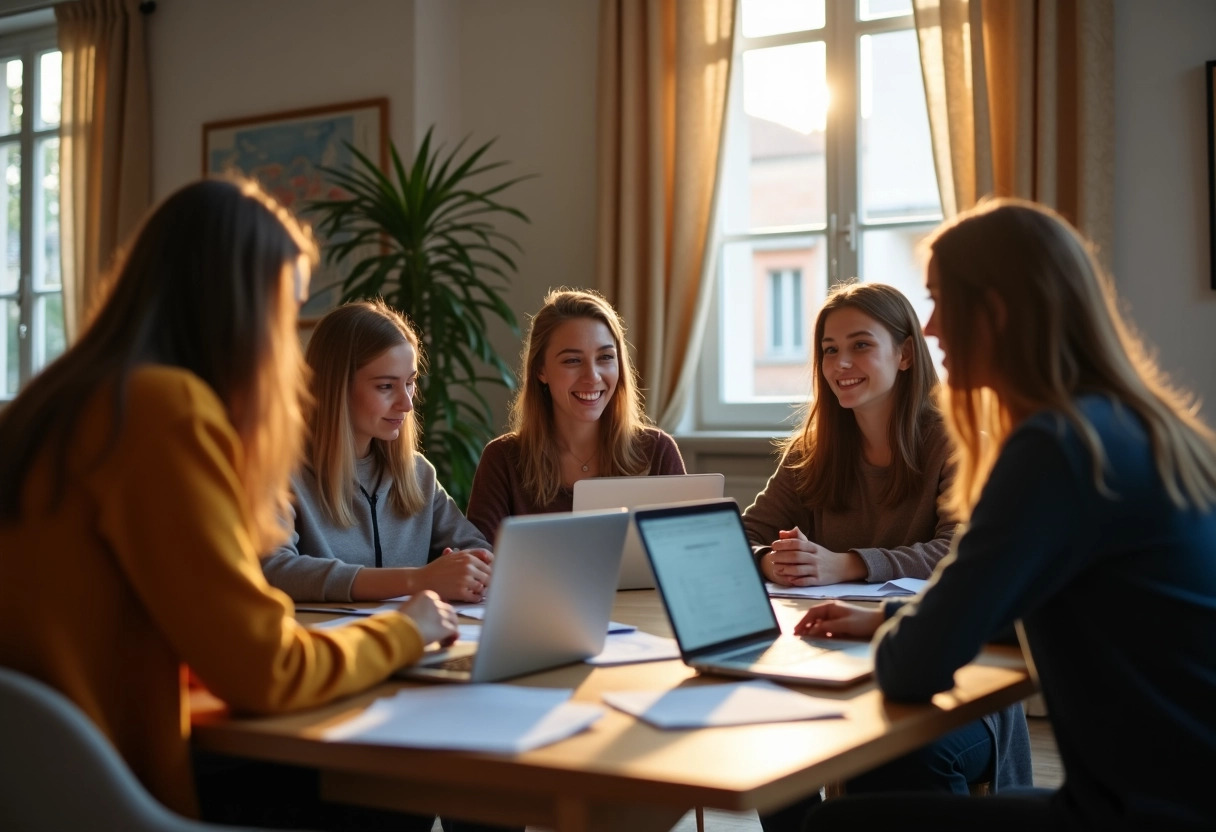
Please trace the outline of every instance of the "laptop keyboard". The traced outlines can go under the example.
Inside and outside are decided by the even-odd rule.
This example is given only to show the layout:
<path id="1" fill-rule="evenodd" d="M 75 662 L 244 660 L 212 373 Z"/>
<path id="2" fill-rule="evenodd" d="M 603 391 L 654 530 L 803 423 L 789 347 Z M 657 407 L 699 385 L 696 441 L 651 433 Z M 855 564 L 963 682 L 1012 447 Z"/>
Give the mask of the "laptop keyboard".
<path id="1" fill-rule="evenodd" d="M 811 659 L 828 651 L 827 648 L 814 645 L 799 639 L 791 639 L 762 645 L 729 655 L 723 658 L 731 663 L 768 665 L 777 664 L 784 665 L 797 664 Z"/>
<path id="2" fill-rule="evenodd" d="M 472 671 L 475 654 L 470 654 L 462 656 L 448 659 L 436 665 L 436 667 L 446 670 L 453 671 Z"/>

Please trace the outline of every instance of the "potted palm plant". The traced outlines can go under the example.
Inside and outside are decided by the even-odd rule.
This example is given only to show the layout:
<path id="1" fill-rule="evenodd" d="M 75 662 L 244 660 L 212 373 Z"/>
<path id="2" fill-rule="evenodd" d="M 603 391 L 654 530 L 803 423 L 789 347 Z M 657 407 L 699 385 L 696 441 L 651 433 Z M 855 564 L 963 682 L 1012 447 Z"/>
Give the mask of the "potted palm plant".
<path id="1" fill-rule="evenodd" d="M 416 406 L 425 452 L 458 505 L 466 506 L 472 478 L 484 444 L 497 433 L 492 410 L 479 385 L 516 386 L 511 367 L 494 351 L 487 335 L 491 321 L 499 321 L 518 337 L 519 322 L 502 295 L 517 267 L 511 255 L 521 249 L 514 239 L 496 227 L 495 221 L 511 217 L 528 223 L 525 213 L 498 200 L 502 193 L 528 176 L 500 179 L 483 185 L 487 175 L 508 163 L 482 161 L 493 139 L 461 157 L 464 141 L 449 151 L 432 143 L 433 128 L 428 130 L 408 168 L 390 143 L 391 169 L 388 173 L 352 146 L 353 160 L 342 168 L 322 168 L 331 181 L 350 194 L 350 198 L 314 201 L 307 205 L 327 243 L 325 260 L 350 268 L 342 284 L 341 301 L 379 297 L 410 318 L 419 331 L 426 358 L 426 371 L 421 375 Z"/>

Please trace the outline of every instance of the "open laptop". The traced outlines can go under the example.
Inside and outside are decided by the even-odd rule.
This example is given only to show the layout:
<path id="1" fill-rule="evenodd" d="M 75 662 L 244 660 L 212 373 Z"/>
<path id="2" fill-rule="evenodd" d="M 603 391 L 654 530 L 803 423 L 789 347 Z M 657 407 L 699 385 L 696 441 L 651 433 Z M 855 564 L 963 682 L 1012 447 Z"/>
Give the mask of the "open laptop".
<path id="1" fill-rule="evenodd" d="M 846 686 L 868 678 L 874 669 L 869 642 L 801 638 L 783 634 L 752 556 L 737 504 L 730 499 L 634 511 L 633 518 L 651 565 L 685 664 L 705 672 L 827 686 Z"/>
<path id="2" fill-rule="evenodd" d="M 607 477 L 592 478 L 576 481 L 573 488 L 573 509 L 577 511 L 621 507 L 632 508 L 722 498 L 724 491 L 724 475 L 720 473 L 705 474 Z M 617 589 L 655 589 L 654 577 L 635 528 L 631 523 L 626 535 Z"/>
<path id="3" fill-rule="evenodd" d="M 500 526 L 494 546 L 495 560 L 479 642 L 459 642 L 448 649 L 428 651 L 418 663 L 397 670 L 396 677 L 457 682 L 493 682 L 583 660 L 603 651 L 615 596 L 615 581 L 630 514 L 624 509 L 605 511 L 507 517 Z"/>

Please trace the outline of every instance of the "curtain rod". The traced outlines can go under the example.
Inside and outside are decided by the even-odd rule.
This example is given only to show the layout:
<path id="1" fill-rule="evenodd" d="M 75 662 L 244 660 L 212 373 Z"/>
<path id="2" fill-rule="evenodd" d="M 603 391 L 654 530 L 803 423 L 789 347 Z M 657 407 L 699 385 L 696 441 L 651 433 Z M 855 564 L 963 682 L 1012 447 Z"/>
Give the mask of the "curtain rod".
<path id="1" fill-rule="evenodd" d="M 0 17 L 8 16 L 49 9 L 63 2 L 69 2 L 69 0 L 0 0 Z M 157 0 L 141 0 L 138 9 L 146 15 L 153 13 L 157 6 Z"/>

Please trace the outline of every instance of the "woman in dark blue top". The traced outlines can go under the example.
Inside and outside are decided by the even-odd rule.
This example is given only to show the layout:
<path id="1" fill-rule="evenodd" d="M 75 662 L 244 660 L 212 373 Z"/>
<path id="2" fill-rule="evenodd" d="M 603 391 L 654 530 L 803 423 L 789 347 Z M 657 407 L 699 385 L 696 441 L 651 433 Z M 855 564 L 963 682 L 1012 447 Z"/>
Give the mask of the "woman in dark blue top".
<path id="1" fill-rule="evenodd" d="M 810 609 L 797 630 L 807 635 L 875 635 L 878 684 L 890 699 L 917 703 L 952 687 L 954 670 L 971 660 L 986 641 L 1016 623 L 1045 699 L 1065 772 L 1062 788 L 981 798 L 920 794 L 845 797 L 828 802 L 807 817 L 809 830 L 872 828 L 887 822 L 944 829 L 1216 829 L 1216 806 L 1210 793 L 1216 752 L 1216 436 L 1196 415 L 1189 398 L 1170 386 L 1120 318 L 1113 290 L 1081 237 L 1056 213 L 1031 203 L 999 199 L 983 204 L 942 227 L 930 240 L 927 286 L 937 306 L 925 332 L 940 339 L 949 375 L 944 407 L 960 465 L 949 497 L 959 516 L 970 519 L 922 595 L 908 604 L 875 611 L 833 601 Z"/>

